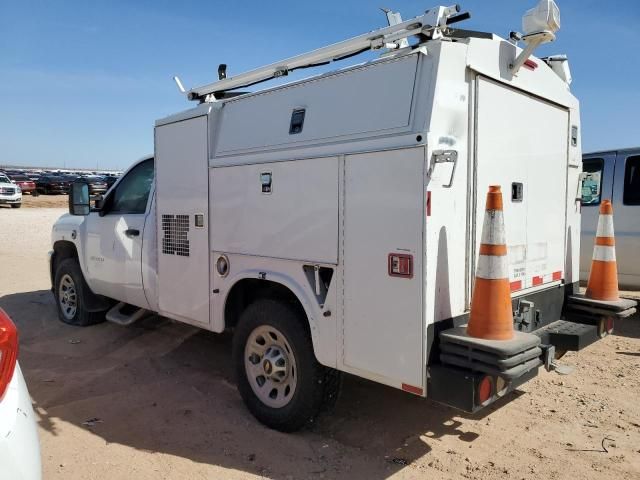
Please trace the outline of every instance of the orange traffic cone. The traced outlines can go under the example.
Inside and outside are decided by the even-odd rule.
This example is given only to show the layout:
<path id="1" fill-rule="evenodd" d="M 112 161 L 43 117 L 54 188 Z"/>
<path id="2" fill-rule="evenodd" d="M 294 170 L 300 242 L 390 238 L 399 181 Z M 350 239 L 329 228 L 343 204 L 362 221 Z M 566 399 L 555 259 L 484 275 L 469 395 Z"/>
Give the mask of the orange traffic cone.
<path id="1" fill-rule="evenodd" d="M 507 250 L 504 225 L 502 196 L 500 186 L 490 186 L 486 202 L 486 211 L 484 221 L 475 282 L 473 291 L 470 316 L 467 328 L 467 334 L 473 337 L 494 340 L 508 340 L 514 337 L 513 317 L 508 272 Z"/>
<path id="2" fill-rule="evenodd" d="M 613 208 L 610 200 L 603 200 L 601 203 L 591 267 L 586 293 L 586 297 L 595 300 L 614 301 L 619 300 L 616 257 L 615 254 L 615 245 L 613 219 Z"/>

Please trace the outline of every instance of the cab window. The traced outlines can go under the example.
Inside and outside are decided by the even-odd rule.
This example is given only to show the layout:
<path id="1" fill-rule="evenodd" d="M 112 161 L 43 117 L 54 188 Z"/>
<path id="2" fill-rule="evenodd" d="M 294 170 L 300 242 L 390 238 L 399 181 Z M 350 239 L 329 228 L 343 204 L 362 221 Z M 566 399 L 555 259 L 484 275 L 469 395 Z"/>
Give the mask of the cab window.
<path id="1" fill-rule="evenodd" d="M 601 196 L 602 178 L 604 166 L 604 160 L 600 158 L 593 159 L 587 159 L 583 161 L 583 174 L 581 198 L 581 204 L 584 206 L 592 206 L 600 204 Z"/>
<path id="2" fill-rule="evenodd" d="M 142 162 L 135 167 L 124 176 L 113 193 L 110 207 L 108 213 L 133 214 L 141 214 L 145 213 L 147 205 L 154 174 L 154 163 L 153 158 Z"/>
<path id="3" fill-rule="evenodd" d="M 623 203 L 626 205 L 640 205 L 640 156 L 633 156 L 626 159 L 623 196 Z"/>

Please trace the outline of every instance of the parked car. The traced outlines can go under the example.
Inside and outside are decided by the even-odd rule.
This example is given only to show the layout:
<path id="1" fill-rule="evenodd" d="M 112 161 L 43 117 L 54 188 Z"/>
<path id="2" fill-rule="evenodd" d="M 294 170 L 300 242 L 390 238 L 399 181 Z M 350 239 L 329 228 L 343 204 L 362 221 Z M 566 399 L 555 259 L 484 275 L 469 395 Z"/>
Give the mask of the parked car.
<path id="1" fill-rule="evenodd" d="M 62 176 L 47 175 L 47 176 L 40 177 L 36 183 L 37 189 L 39 193 L 48 194 L 64 194 L 68 193 L 69 186 L 71 182 L 69 178 Z"/>
<path id="2" fill-rule="evenodd" d="M 17 174 L 9 176 L 9 177 L 12 182 L 19 186 L 23 194 L 27 193 L 32 195 L 37 194 L 36 186 L 35 182 L 28 177 L 22 174 Z"/>
<path id="3" fill-rule="evenodd" d="M 18 332 L 10 317 L 0 307 L 0 478 L 5 479 L 36 480 L 41 479 L 41 467 L 40 450 L 35 417 L 27 387 L 17 360 L 18 350 Z"/>
<path id="4" fill-rule="evenodd" d="M 11 182 L 8 176 L 0 173 L 0 204 L 9 204 L 13 208 L 20 208 L 22 201 L 22 194 L 21 190 L 19 186 Z"/>
<path id="5" fill-rule="evenodd" d="M 106 175 L 104 175 L 104 178 L 107 184 L 107 188 L 109 189 L 120 177 L 120 175 L 110 174 Z"/>
<path id="6" fill-rule="evenodd" d="M 100 176 L 88 175 L 75 178 L 88 184 L 89 188 L 89 193 L 92 195 L 104 194 L 108 190 L 108 185 L 105 179 Z"/>
<path id="7" fill-rule="evenodd" d="M 588 280 L 598 219 L 599 207 L 601 199 L 611 199 L 614 211 L 614 225 L 616 236 L 616 252 L 618 272 L 618 281 L 620 286 L 632 289 L 640 288 L 640 234 L 640 147 L 627 149 L 595 152 L 583 155 L 582 210 L 580 272 L 580 280 Z"/>

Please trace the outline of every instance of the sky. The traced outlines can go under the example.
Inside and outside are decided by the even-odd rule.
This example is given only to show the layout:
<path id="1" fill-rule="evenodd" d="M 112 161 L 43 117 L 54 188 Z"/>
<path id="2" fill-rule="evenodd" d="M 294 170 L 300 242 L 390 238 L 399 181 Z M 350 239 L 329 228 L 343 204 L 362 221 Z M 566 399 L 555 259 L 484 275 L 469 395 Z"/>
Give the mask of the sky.
<path id="1" fill-rule="evenodd" d="M 124 169 L 135 160 L 153 151 L 154 120 L 194 106 L 180 94 L 171 78 L 178 74 L 187 89 L 216 80 L 218 63 L 227 63 L 229 76 L 385 26 L 387 21 L 378 7 L 383 6 L 402 13 L 404 19 L 415 17 L 436 4 L 429 0 L 267 1 L 220 2 L 215 0 L 75 1 L 0 0 L 0 164 L 11 164 L 104 169 Z M 572 90 L 581 102 L 583 152 L 640 145 L 640 27 L 640 0 L 557 0 L 563 22 L 556 41 L 538 48 L 536 56 L 564 53 L 569 57 L 573 78 Z M 512 30 L 521 30 L 522 13 L 534 6 L 537 0 L 459 0 L 462 10 L 471 12 L 472 18 L 458 27 L 492 32 L 504 37 Z M 287 81 L 311 75 L 309 69 L 289 76 Z M 333 65 L 331 69 L 362 61 L 361 57 Z"/>

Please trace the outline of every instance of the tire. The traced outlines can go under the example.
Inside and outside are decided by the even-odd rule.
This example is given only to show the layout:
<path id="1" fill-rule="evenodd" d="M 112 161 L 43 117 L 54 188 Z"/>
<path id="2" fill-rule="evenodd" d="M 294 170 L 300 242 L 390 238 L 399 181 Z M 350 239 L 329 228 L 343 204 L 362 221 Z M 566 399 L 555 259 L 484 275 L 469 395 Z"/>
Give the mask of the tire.
<path id="1" fill-rule="evenodd" d="M 77 259 L 69 258 L 61 261 L 57 267 L 55 275 L 54 294 L 59 319 L 63 322 L 71 325 L 80 326 L 87 326 L 99 323 L 105 321 L 105 311 L 93 312 L 87 311 L 86 306 L 87 294 L 90 290 L 84 278 Z"/>
<path id="2" fill-rule="evenodd" d="M 290 304 L 268 299 L 260 299 L 248 306 L 242 314 L 233 338 L 233 358 L 238 390 L 249 410 L 262 424 L 282 432 L 293 432 L 311 423 L 320 412 L 326 410 L 335 404 L 340 388 L 340 372 L 317 363 L 306 324 L 307 319 Z"/>
<path id="3" fill-rule="evenodd" d="M 21 207 L 21 203 L 17 203 L 16 205 L 15 203 L 10 205 L 12 206 L 10 207 L 15 208 L 19 208 Z"/>
<path id="4" fill-rule="evenodd" d="M 39 195 L 39 194 L 38 190 L 33 190 L 31 193 L 32 197 L 38 197 Z"/>

